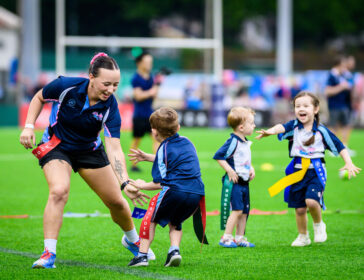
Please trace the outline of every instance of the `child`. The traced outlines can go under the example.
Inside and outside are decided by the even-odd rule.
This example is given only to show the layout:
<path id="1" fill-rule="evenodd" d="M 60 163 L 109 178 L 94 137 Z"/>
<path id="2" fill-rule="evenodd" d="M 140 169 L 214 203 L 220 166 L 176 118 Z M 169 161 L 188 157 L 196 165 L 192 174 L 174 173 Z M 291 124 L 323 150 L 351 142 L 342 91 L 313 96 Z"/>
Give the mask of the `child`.
<path id="1" fill-rule="evenodd" d="M 200 201 L 204 199 L 204 185 L 201 179 L 199 162 L 195 148 L 191 142 L 186 138 L 181 136 L 177 133 L 180 128 L 178 121 L 178 116 L 176 111 L 167 107 L 162 107 L 153 113 L 150 118 L 150 122 L 153 136 L 160 144 L 156 155 L 151 154 L 147 154 L 140 150 L 132 150 L 133 154 L 129 155 L 133 161 L 149 161 L 153 162 L 152 175 L 154 181 L 146 183 L 142 180 L 131 181 L 131 184 L 139 189 L 148 190 L 154 190 L 163 189 L 151 201 L 147 212 L 142 222 L 140 234 L 141 239 L 139 254 L 130 261 L 129 266 L 148 266 L 148 261 L 147 253 L 154 236 L 156 225 L 158 224 L 164 227 L 168 224 L 170 229 L 170 236 L 171 246 L 168 252 L 167 258 L 165 266 L 179 266 L 181 259 L 179 248 L 182 235 L 182 223 L 193 214 L 198 209 Z"/>
<path id="2" fill-rule="evenodd" d="M 326 179 L 326 174 L 324 156 L 325 149 L 328 149 L 336 155 L 340 154 L 346 165 L 340 170 L 348 170 L 349 177 L 354 176 L 362 169 L 355 166 L 352 161 L 347 150 L 338 138 L 319 122 L 319 99 L 311 93 L 302 90 L 294 99 L 293 102 L 296 119 L 289 122 L 283 125 L 279 124 L 267 130 L 261 130 L 256 132 L 261 134 L 255 138 L 259 139 L 276 134 L 280 134 L 278 139 L 289 139 L 289 143 L 290 157 L 294 158 L 291 165 L 291 171 L 295 173 L 284 178 L 277 183 L 269 190 L 273 192 L 275 187 L 284 188 L 287 184 L 291 186 L 287 193 L 286 201 L 288 202 L 288 207 L 295 208 L 297 226 L 299 234 L 297 238 L 293 241 L 292 246 L 306 246 L 312 244 L 307 229 L 307 207 L 313 219 L 314 237 L 314 242 L 325 242 L 327 238 L 326 225 L 322 220 L 321 211 L 321 207 L 324 207 L 323 199 L 323 195 Z M 288 184 L 283 183 L 283 179 L 289 179 Z"/>
<path id="3" fill-rule="evenodd" d="M 229 180 L 233 182 L 230 201 L 232 211 L 227 221 L 224 234 L 218 245 L 229 248 L 244 247 L 255 247 L 255 245 L 247 241 L 246 237 L 244 236 L 245 232 L 246 223 L 250 208 L 249 187 L 249 181 L 255 177 L 255 171 L 251 164 L 251 149 L 250 151 L 251 142 L 244 137 L 252 134 L 255 127 L 254 118 L 255 112 L 251 109 L 240 107 L 235 107 L 230 110 L 227 118 L 228 124 L 232 127 L 233 131 L 230 138 L 225 143 L 216 153 L 214 157 L 226 172 Z M 234 239 L 232 233 L 236 226 L 236 234 Z"/>

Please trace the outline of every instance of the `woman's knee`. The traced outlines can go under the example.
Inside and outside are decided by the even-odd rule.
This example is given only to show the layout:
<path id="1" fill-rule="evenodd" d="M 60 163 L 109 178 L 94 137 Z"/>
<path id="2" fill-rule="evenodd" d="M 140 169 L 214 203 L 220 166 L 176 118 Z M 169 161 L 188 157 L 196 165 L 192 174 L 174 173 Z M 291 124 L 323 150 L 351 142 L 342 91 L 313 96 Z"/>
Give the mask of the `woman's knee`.
<path id="1" fill-rule="evenodd" d="M 69 194 L 69 186 L 67 185 L 57 184 L 59 185 L 54 185 L 50 186 L 49 199 L 53 201 L 53 202 L 60 203 L 60 202 L 65 203 L 67 202 Z"/>
<path id="2" fill-rule="evenodd" d="M 307 211 L 307 208 L 305 207 L 303 208 L 296 208 L 296 213 L 299 217 L 300 216 L 306 215 Z"/>
<path id="3" fill-rule="evenodd" d="M 126 200 L 122 197 L 117 197 L 119 198 L 114 198 L 109 200 L 105 202 L 106 206 L 112 211 L 113 210 L 123 211 L 121 210 L 129 209 L 129 206 Z"/>

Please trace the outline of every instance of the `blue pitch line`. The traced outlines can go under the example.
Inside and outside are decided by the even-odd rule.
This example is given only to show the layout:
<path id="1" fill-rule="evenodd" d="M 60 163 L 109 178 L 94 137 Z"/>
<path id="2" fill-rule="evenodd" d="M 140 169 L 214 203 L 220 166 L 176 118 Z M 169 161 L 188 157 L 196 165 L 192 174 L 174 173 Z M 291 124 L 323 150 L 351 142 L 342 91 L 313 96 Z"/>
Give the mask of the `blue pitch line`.
<path id="1" fill-rule="evenodd" d="M 120 267 L 118 266 L 102 265 L 90 263 L 86 263 L 78 261 L 68 260 L 61 260 L 57 259 L 55 264 L 61 264 L 71 266 L 100 269 L 103 270 L 107 270 L 135 276 L 142 278 L 160 279 L 167 280 L 186 280 L 186 278 L 178 278 L 166 275 L 159 274 L 140 270 L 133 268 Z M 6 248 L 0 247 L 0 252 L 10 254 L 17 255 L 34 259 L 38 259 L 40 254 L 35 254 L 27 252 L 23 252 L 10 249 Z"/>

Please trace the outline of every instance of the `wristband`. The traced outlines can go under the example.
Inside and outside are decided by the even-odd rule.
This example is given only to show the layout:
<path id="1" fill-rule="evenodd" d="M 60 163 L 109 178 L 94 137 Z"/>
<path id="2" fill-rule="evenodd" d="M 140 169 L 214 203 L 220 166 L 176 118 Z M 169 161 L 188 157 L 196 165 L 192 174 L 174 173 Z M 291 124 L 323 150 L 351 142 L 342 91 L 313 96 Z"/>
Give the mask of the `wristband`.
<path id="1" fill-rule="evenodd" d="M 128 179 L 127 181 L 123 182 L 120 187 L 121 191 L 122 189 L 123 191 L 126 186 L 127 185 L 128 185 L 130 181 Z"/>
<path id="2" fill-rule="evenodd" d="M 29 123 L 27 124 L 25 124 L 24 128 L 29 128 L 34 129 L 34 125 Z"/>

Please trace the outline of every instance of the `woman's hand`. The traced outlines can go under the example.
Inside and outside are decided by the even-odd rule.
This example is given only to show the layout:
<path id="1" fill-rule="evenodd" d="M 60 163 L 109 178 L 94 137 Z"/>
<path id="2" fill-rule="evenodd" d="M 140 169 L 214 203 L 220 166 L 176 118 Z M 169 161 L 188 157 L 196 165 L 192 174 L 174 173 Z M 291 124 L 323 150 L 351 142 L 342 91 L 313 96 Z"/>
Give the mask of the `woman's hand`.
<path id="1" fill-rule="evenodd" d="M 20 136 L 20 141 L 21 145 L 23 145 L 26 149 L 33 148 L 36 144 L 36 139 L 34 131 L 32 128 L 24 128 Z"/>
<path id="2" fill-rule="evenodd" d="M 129 184 L 125 187 L 124 191 L 125 195 L 131 200 L 134 206 L 137 206 L 137 202 L 140 206 L 145 206 L 143 205 L 148 203 L 149 202 L 145 199 L 149 199 L 151 198 L 147 195 L 139 191 L 140 190 L 135 191 L 135 187 L 134 187 Z"/>

